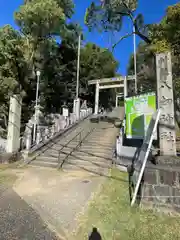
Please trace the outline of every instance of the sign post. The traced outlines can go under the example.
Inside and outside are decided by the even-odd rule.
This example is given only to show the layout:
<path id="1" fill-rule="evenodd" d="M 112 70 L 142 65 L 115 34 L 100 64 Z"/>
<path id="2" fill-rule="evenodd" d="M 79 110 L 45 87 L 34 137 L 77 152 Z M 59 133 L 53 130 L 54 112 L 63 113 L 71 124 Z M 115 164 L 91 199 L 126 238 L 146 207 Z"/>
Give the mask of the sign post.
<path id="1" fill-rule="evenodd" d="M 148 158 L 151 148 L 155 133 L 156 133 L 158 123 L 160 116 L 160 110 L 158 110 L 153 116 L 149 125 L 146 137 L 145 138 L 136 162 L 138 166 L 138 167 L 135 168 L 134 174 L 135 180 L 138 180 L 135 183 L 135 189 L 131 203 L 131 206 L 133 206 L 136 200 L 136 199 L 141 182 L 144 172 L 145 168 Z"/>

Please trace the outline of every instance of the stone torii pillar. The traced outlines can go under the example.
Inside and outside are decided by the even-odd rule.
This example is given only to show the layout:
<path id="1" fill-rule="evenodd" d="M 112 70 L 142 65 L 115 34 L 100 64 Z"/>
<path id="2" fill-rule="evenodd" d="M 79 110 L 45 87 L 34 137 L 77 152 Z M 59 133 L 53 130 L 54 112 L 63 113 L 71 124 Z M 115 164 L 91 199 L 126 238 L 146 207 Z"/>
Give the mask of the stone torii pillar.
<path id="1" fill-rule="evenodd" d="M 95 110 L 94 114 L 98 114 L 99 106 L 99 83 L 97 80 L 96 85 L 95 98 Z"/>
<path id="2" fill-rule="evenodd" d="M 116 97 L 116 105 L 114 106 L 118 107 L 118 99 L 124 96 L 124 94 L 122 92 L 121 94 L 117 94 Z"/>

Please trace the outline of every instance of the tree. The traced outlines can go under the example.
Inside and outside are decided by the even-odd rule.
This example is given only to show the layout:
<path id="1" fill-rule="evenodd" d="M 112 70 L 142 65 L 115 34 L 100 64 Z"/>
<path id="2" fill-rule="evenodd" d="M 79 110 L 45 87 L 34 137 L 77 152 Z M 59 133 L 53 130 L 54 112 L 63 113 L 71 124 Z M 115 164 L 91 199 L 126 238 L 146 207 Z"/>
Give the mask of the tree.
<path id="1" fill-rule="evenodd" d="M 150 30 L 149 34 L 152 40 L 152 45 L 151 47 L 154 52 L 162 52 L 171 51 L 172 55 L 173 80 L 174 94 L 174 99 L 176 115 L 176 119 L 180 127 L 180 109 L 179 105 L 180 99 L 180 27 L 178 23 L 180 19 L 180 3 L 176 4 L 168 7 L 166 13 L 166 14 L 160 23 L 150 26 Z"/>
<path id="2" fill-rule="evenodd" d="M 15 12 L 15 19 L 20 29 L 20 32 L 16 31 L 10 26 L 6 26 L 0 29 L 0 83 L 1 87 L 0 91 L 1 107 L 1 118 L 3 118 L 3 128 L 7 127 L 8 106 L 10 94 L 23 93 L 23 106 L 22 117 L 23 121 L 27 122 L 34 109 L 33 110 L 35 96 L 36 82 L 36 77 L 35 73 L 36 69 L 40 70 L 44 70 L 46 66 L 47 58 L 55 52 L 50 42 L 52 42 L 56 45 L 53 41 L 54 35 L 60 35 L 68 37 L 71 34 L 72 24 L 66 24 L 66 18 L 70 18 L 73 13 L 73 4 L 71 0 L 55 1 L 57 0 L 45 1 L 39 1 L 30 0 L 28 1 L 24 1 L 24 4 L 20 6 L 19 11 Z M 41 76 L 48 79 L 47 74 L 51 74 L 48 72 Z M 45 85 L 42 78 L 42 85 Z M 46 95 L 45 91 L 43 95 Z"/>
<path id="3" fill-rule="evenodd" d="M 178 123 L 180 127 L 180 109 L 179 105 L 180 99 L 180 39 L 180 28 L 178 24 L 177 24 L 180 19 L 180 3 L 174 5 L 167 8 L 166 14 L 163 18 L 159 24 L 153 24 L 148 26 L 148 34 L 151 44 L 149 45 L 141 43 L 138 48 L 137 55 L 137 65 L 138 79 L 139 85 L 143 85 L 144 81 L 144 90 L 149 92 L 149 89 L 156 89 L 155 87 L 156 85 L 154 79 L 156 79 L 155 70 L 155 54 L 158 53 L 170 51 L 172 54 L 173 81 L 175 110 L 177 123 Z M 129 72 L 133 66 L 131 57 L 129 67 Z"/>
<path id="4" fill-rule="evenodd" d="M 41 79 L 41 95 L 42 102 L 44 101 L 45 110 L 50 111 L 50 108 L 52 108 L 52 102 L 56 99 L 53 94 L 55 88 L 58 89 L 55 85 L 57 82 L 58 73 L 54 78 L 55 71 L 62 70 L 62 58 L 59 53 L 59 47 L 56 43 L 54 37 L 60 37 L 61 41 L 64 42 L 64 39 L 68 39 L 74 37 L 75 31 L 79 31 L 78 27 L 72 24 L 67 24 L 66 19 L 71 17 L 73 13 L 73 8 L 74 6 L 71 0 L 65 0 L 61 1 L 55 0 L 42 0 L 34 1 L 36 0 L 25 1 L 25 2 L 15 14 L 15 18 L 16 22 L 20 28 L 22 35 L 27 41 L 26 49 L 25 49 L 27 61 L 32 70 L 31 80 L 34 84 L 34 89 L 35 91 L 36 79 L 35 73 L 37 69 L 42 72 Z M 54 62 L 52 59 L 52 57 L 57 58 Z M 48 103 L 46 102 L 46 98 L 50 102 Z M 62 93 L 63 92 L 68 92 L 63 89 Z M 61 67 L 57 68 L 59 64 Z M 57 106 L 56 109 L 59 107 L 61 106 Z M 47 98 L 47 93 L 49 95 Z M 62 79 L 62 73 L 61 76 Z"/>
<path id="5" fill-rule="evenodd" d="M 154 91 L 156 91 L 156 80 L 155 61 L 155 56 L 149 45 L 141 41 L 137 49 L 136 59 L 137 67 L 138 89 L 137 87 L 139 93 L 144 93 Z M 133 53 L 130 57 L 128 68 L 127 70 L 129 75 L 133 75 L 134 73 L 134 55 Z M 130 89 L 132 92 L 133 95 L 134 93 L 134 88 L 133 83 L 131 87 L 130 85 Z"/>
<path id="6" fill-rule="evenodd" d="M 8 113 L 9 97 L 13 94 L 20 94 L 24 95 L 26 91 L 26 93 L 30 93 L 30 86 L 28 82 L 28 67 L 24 57 L 23 48 L 23 40 L 21 37 L 21 35 L 10 26 L 7 25 L 0 29 L 0 107 L 0 118 L 4 120 L 2 126 L 4 130 L 7 128 Z"/>
<path id="7" fill-rule="evenodd" d="M 97 5 L 94 1 L 93 1 L 89 7 L 87 8 L 85 16 L 85 23 L 89 28 L 90 30 L 94 29 L 98 29 L 100 31 L 113 31 L 118 32 L 120 31 L 125 17 L 129 19 L 132 23 L 133 28 L 131 32 L 126 35 L 121 37 L 117 43 L 113 46 L 113 48 L 123 39 L 133 35 L 133 33 L 134 33 L 139 36 L 142 40 L 149 44 L 151 43 L 151 42 L 147 35 L 147 30 L 146 25 L 144 25 L 143 15 L 138 13 L 135 17 L 135 13 L 137 6 L 138 1 L 136 0 L 99 0 Z"/>
<path id="8" fill-rule="evenodd" d="M 78 36 L 82 30 L 79 25 L 72 23 L 67 23 L 67 18 L 71 18 L 73 11 L 73 4 L 71 0 L 49 0 L 26 0 L 15 14 L 15 20 L 19 27 L 19 31 L 14 30 L 10 25 L 0 28 L 0 113 L 1 125 L 5 131 L 7 127 L 7 123 L 9 98 L 12 94 L 22 94 L 23 98 L 22 123 L 26 123 L 34 112 L 34 106 L 36 87 L 36 70 L 41 70 L 40 85 L 40 101 L 43 107 L 44 114 L 55 112 L 60 112 L 61 107 L 65 103 L 72 107 L 76 91 L 77 45 L 78 47 Z M 81 48 L 80 77 L 80 94 L 88 95 L 89 89 L 87 85 L 87 81 L 93 78 L 111 77 L 115 75 L 118 64 L 115 60 L 110 52 L 95 45 L 90 44 Z M 109 90 L 101 94 L 106 102 L 114 96 L 114 92 Z M 91 102 L 94 102 L 94 89 L 92 92 L 92 98 Z M 60 43 L 57 42 L 56 38 L 60 38 Z"/>
<path id="9" fill-rule="evenodd" d="M 89 87 L 88 86 L 88 81 L 90 80 L 97 79 L 114 77 L 116 74 L 117 69 L 119 65 L 117 61 L 114 58 L 111 52 L 106 49 L 101 48 L 94 44 L 90 43 L 89 43 L 85 45 L 85 47 L 81 49 L 81 54 L 80 75 L 80 93 L 87 93 L 89 90 L 91 101 L 92 104 L 94 101 L 94 97 L 95 95 L 93 86 Z M 114 90 L 103 90 L 105 91 L 101 91 L 100 98 L 100 105 L 105 105 L 103 106 L 107 107 L 110 101 L 115 101 L 115 94 Z"/>

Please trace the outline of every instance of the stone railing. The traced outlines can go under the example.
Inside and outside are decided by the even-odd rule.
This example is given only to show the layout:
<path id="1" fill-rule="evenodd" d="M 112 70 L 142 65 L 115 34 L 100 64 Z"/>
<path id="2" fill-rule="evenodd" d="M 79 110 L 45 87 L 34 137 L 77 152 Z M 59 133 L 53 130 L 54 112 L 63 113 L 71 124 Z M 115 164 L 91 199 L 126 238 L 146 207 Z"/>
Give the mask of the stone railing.
<path id="1" fill-rule="evenodd" d="M 7 151 L 6 150 L 6 148 L 7 140 L 0 137 L 0 153 Z"/>
<path id="2" fill-rule="evenodd" d="M 89 109 L 84 109 L 80 110 L 80 117 L 76 119 L 76 115 L 74 113 L 70 113 L 70 115 L 69 117 L 65 117 L 61 115 L 59 115 L 56 117 L 55 117 L 53 125 L 45 126 L 38 125 L 37 128 L 35 142 L 33 142 L 33 123 L 31 122 L 28 123 L 26 129 L 25 133 L 22 139 L 21 140 L 21 145 L 28 151 L 38 148 L 39 145 L 41 145 L 56 136 L 61 132 L 62 132 L 75 124 L 80 121 L 92 114 L 92 108 L 87 108 Z"/>
<path id="3" fill-rule="evenodd" d="M 116 156 L 117 158 L 121 156 L 121 150 L 123 143 L 123 128 L 120 128 L 120 131 L 118 136 L 117 134 L 116 141 L 116 150 L 115 153 L 116 151 Z"/>

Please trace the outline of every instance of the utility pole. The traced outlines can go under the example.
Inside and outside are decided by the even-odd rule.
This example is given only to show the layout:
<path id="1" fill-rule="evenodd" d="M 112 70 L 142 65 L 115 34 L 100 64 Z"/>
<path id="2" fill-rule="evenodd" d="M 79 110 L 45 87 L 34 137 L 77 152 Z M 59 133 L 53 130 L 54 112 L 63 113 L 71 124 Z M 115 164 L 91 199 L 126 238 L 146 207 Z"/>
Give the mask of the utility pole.
<path id="1" fill-rule="evenodd" d="M 79 93 L 79 77 L 80 63 L 80 54 L 81 40 L 81 35 L 80 33 L 78 40 L 78 51 L 77 66 L 77 75 L 76 90 L 76 99 L 78 99 Z"/>
<path id="2" fill-rule="evenodd" d="M 37 71 L 36 74 L 37 78 L 36 91 L 36 95 L 35 110 L 35 119 L 33 133 L 33 142 L 35 142 L 36 138 L 36 133 L 37 119 L 37 112 L 38 108 L 37 110 L 38 106 L 38 96 L 39 90 L 40 76 L 41 72 L 39 71 Z"/>
<path id="3" fill-rule="evenodd" d="M 135 28 L 133 24 L 133 39 L 134 53 L 134 68 L 135 82 L 135 92 L 137 95 L 137 65 L 136 50 L 136 39 Z"/>
<path id="4" fill-rule="evenodd" d="M 137 95 L 137 65 L 136 50 L 136 36 L 135 31 L 134 20 L 133 22 L 133 40 L 134 54 L 134 69 L 135 83 L 135 92 Z M 130 8 L 130 4 L 129 6 L 130 3 L 129 0 L 128 1 L 128 5 Z M 137 9 L 132 9 L 132 11 L 134 11 Z"/>

